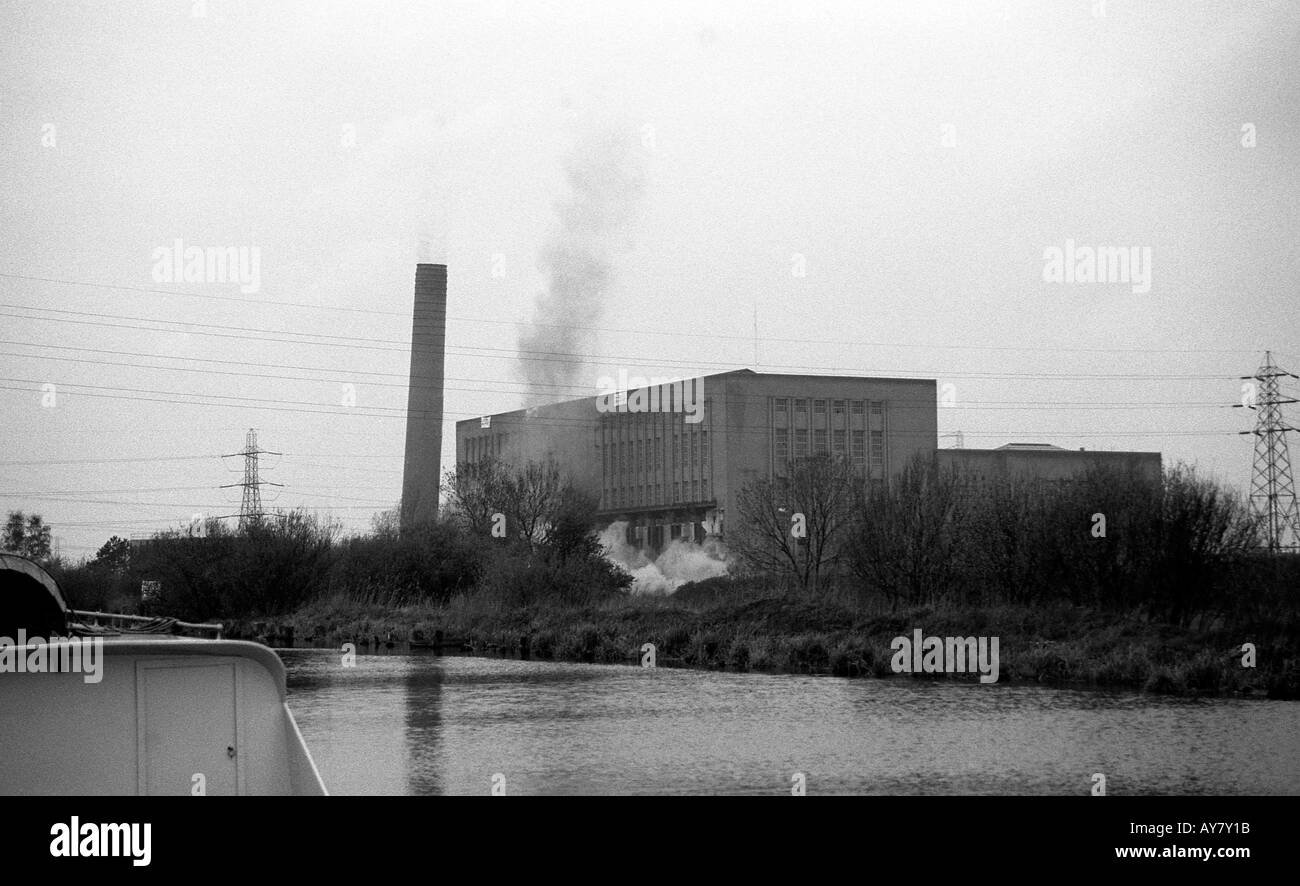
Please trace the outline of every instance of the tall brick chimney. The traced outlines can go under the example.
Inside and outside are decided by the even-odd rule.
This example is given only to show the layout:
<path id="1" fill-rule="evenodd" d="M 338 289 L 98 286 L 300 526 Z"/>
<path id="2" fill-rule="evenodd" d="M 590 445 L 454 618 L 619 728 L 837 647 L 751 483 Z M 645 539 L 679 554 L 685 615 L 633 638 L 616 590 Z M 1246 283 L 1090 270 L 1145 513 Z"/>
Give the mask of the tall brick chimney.
<path id="1" fill-rule="evenodd" d="M 433 520 L 437 515 L 441 469 L 447 281 L 447 265 L 420 263 L 416 268 L 404 465 L 400 525 L 405 530 Z"/>

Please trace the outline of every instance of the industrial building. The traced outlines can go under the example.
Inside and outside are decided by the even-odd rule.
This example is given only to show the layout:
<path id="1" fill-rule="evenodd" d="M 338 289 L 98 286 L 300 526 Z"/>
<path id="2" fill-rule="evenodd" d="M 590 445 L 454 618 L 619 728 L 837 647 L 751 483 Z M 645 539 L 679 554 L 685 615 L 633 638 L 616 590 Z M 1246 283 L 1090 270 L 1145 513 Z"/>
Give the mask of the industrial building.
<path id="1" fill-rule="evenodd" d="M 599 516 L 603 522 L 628 521 L 632 540 L 656 548 L 679 536 L 702 540 L 706 534 L 724 535 L 728 515 L 736 514 L 737 494 L 748 482 L 777 475 L 789 459 L 821 454 L 849 457 L 860 477 L 881 483 L 898 473 L 915 454 L 935 451 L 937 437 L 936 384 L 933 380 L 770 374 L 739 370 L 635 389 L 618 398 L 600 395 L 458 422 L 456 426 L 457 462 L 475 463 L 491 456 L 511 463 L 554 460 L 571 478 L 600 500 Z M 703 406 L 689 411 L 669 391 L 684 393 L 688 406 Z"/>
<path id="2" fill-rule="evenodd" d="M 1082 471 L 1095 466 L 1137 475 L 1158 483 L 1162 473 L 1161 453 L 1155 452 L 1069 450 L 1051 444 L 1033 443 L 1012 443 L 993 449 L 942 449 L 937 452 L 939 467 L 948 467 L 961 471 L 976 482 L 996 482 L 1011 478 L 1018 478 L 1052 483 L 1067 482 Z"/>
<path id="3" fill-rule="evenodd" d="M 917 455 L 930 455 L 979 481 L 1018 476 L 1053 482 L 1065 480 L 1096 464 L 1120 466 L 1160 477 L 1160 453 L 1075 451 L 1044 444 L 1011 444 L 998 449 L 938 449 L 936 380 L 761 373 L 743 369 L 682 380 L 636 379 L 631 387 L 597 391 L 587 397 L 459 421 L 455 428 L 456 462 L 475 464 L 492 457 L 517 466 L 530 461 L 554 461 L 565 475 L 598 499 L 600 522 L 627 521 L 630 541 L 657 549 L 678 538 L 725 537 L 728 520 L 737 519 L 739 491 L 754 480 L 779 477 L 790 460 L 821 455 L 847 458 L 863 482 L 888 483 Z M 440 480 L 443 357 L 446 308 L 446 267 L 420 264 L 417 273 L 402 512 L 403 526 L 435 516 Z"/>

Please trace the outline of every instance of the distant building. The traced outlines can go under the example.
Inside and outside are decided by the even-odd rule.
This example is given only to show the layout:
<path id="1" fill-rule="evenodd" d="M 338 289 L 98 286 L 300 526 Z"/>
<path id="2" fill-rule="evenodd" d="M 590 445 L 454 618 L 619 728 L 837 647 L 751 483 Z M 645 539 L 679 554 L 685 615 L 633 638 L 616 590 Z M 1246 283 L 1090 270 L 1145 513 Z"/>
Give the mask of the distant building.
<path id="1" fill-rule="evenodd" d="M 1014 444 L 994 450 L 938 449 L 936 380 L 756 373 L 738 370 L 604 396 L 593 396 L 456 422 L 456 460 L 459 465 L 494 457 L 510 464 L 554 460 L 565 474 L 598 498 L 601 522 L 627 521 L 629 541 L 657 549 L 679 537 L 702 540 L 708 535 L 725 535 L 728 521 L 737 519 L 739 490 L 756 479 L 777 477 L 789 460 L 818 455 L 847 457 L 863 482 L 888 483 L 917 455 L 935 455 L 940 463 L 987 478 L 1018 475 L 1054 480 L 1069 478 L 1095 463 L 1132 465 L 1159 477 L 1160 453 L 1078 452 L 1043 444 Z"/>
<path id="2" fill-rule="evenodd" d="M 940 468 L 952 468 L 977 481 L 992 482 L 1012 478 L 1054 482 L 1069 481 L 1093 466 L 1134 472 L 1155 482 L 1159 481 L 1162 471 L 1161 453 L 1154 452 L 1069 450 L 1049 443 L 1012 443 L 993 449 L 944 449 L 937 452 Z"/>
<path id="3" fill-rule="evenodd" d="M 492 455 L 510 463 L 550 459 L 600 500 L 600 517 L 604 522 L 628 521 L 630 540 L 657 548 L 676 538 L 724 534 L 727 520 L 735 518 L 739 490 L 753 479 L 772 477 L 789 459 L 821 454 L 849 457 L 861 478 L 882 482 L 898 473 L 915 454 L 935 451 L 937 439 L 936 385 L 933 380 L 770 374 L 739 370 L 687 380 L 661 396 L 655 404 L 631 392 L 625 397 L 591 397 L 457 422 L 456 430 L 457 463 L 476 462 Z M 656 405 L 659 411 L 638 411 Z"/>

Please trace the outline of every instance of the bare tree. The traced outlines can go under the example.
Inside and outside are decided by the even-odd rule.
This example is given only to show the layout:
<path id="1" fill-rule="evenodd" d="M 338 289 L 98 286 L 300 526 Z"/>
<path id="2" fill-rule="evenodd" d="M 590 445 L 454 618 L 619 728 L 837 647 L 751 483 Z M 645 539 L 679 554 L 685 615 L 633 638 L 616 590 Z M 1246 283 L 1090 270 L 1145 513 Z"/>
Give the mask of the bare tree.
<path id="1" fill-rule="evenodd" d="M 532 549 L 543 540 L 556 518 L 562 500 L 565 485 L 558 466 L 551 460 L 544 463 L 532 462 L 505 478 L 506 501 L 504 509 L 508 533 Z"/>
<path id="2" fill-rule="evenodd" d="M 953 472 L 939 469 L 933 457 L 916 456 L 895 482 L 865 497 L 863 508 L 855 522 L 849 552 L 849 563 L 857 576 L 890 596 L 895 604 L 902 598 L 914 603 L 932 603 L 954 586 L 959 570 L 957 561 L 967 498 L 961 479 Z"/>
<path id="3" fill-rule="evenodd" d="M 495 514 L 504 513 L 510 493 L 510 479 L 506 466 L 498 460 L 490 457 L 481 461 L 459 463 L 454 471 L 447 472 L 444 479 L 444 485 L 452 518 L 458 521 L 473 535 L 486 538 L 491 532 Z"/>
<path id="4" fill-rule="evenodd" d="M 843 543 L 852 521 L 858 484 L 852 465 L 846 459 L 821 456 L 790 462 L 782 476 L 754 481 L 744 487 L 738 495 L 739 525 L 728 541 L 732 550 L 746 565 L 757 571 L 793 579 L 803 590 L 817 590 L 834 571 L 841 556 Z"/>
<path id="5" fill-rule="evenodd" d="M 480 462 L 460 464 L 455 473 L 447 473 L 445 485 L 452 514 L 474 535 L 489 536 L 500 517 L 504 517 L 506 536 L 533 551 L 546 540 L 575 494 L 554 461 L 530 462 L 516 469 L 496 459 L 489 458 Z"/>
<path id="6" fill-rule="evenodd" d="M 376 538 L 397 539 L 400 533 L 400 522 L 401 508 L 400 503 L 393 507 L 374 514 L 371 519 L 372 533 Z"/>
<path id="7" fill-rule="evenodd" d="M 600 559 L 602 549 L 594 529 L 595 517 L 600 501 L 591 494 L 570 483 L 565 485 L 560 492 L 555 506 L 549 516 L 543 542 L 547 555 L 561 564 L 572 559 Z"/>

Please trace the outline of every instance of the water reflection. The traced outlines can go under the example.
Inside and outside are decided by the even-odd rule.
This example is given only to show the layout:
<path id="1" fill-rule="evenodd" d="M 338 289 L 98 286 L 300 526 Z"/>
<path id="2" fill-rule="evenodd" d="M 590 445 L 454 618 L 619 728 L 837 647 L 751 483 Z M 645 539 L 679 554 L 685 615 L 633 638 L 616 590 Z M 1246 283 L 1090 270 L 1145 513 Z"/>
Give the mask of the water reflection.
<path id="1" fill-rule="evenodd" d="M 444 674 L 438 658 L 426 657 L 406 661 L 406 672 L 403 679 L 406 691 L 405 702 L 405 742 L 409 752 L 407 771 L 407 792 L 417 795 L 441 794 L 445 792 L 443 777 L 446 762 L 441 758 L 442 720 L 442 694 Z"/>
<path id="2" fill-rule="evenodd" d="M 327 785 L 333 794 L 487 794 L 495 773 L 504 775 L 508 794 L 627 793 L 788 794 L 793 772 L 805 772 L 809 793 L 894 794 L 1010 793 L 1087 795 L 1093 772 L 1105 772 L 1111 794 L 1300 793 L 1300 702 L 1228 700 L 1192 701 L 1135 695 L 937 682 L 723 673 L 424 655 L 358 655 L 356 668 L 342 668 L 339 654 L 306 649 L 281 651 L 290 673 L 290 702 Z"/>

